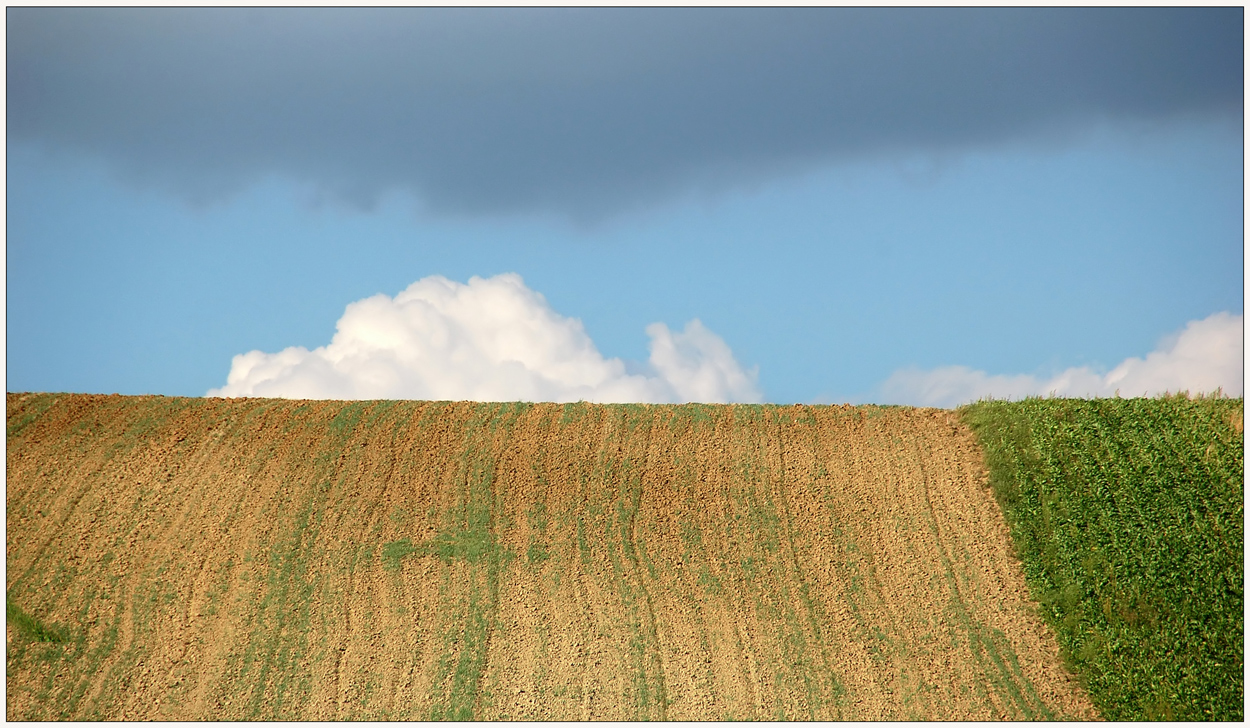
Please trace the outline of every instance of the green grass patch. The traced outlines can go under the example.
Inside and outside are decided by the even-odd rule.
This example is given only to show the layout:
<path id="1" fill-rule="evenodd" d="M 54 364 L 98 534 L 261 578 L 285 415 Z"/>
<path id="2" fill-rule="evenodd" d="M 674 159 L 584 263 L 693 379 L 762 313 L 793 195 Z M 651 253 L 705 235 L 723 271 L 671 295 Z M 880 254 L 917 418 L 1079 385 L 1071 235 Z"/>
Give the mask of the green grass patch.
<path id="1" fill-rule="evenodd" d="M 411 554 L 419 552 L 421 549 L 412 543 L 411 539 L 405 538 L 397 541 L 387 543 L 383 546 L 382 557 L 382 562 L 385 569 L 389 571 L 397 571 L 400 567 L 400 560 Z"/>
<path id="2" fill-rule="evenodd" d="M 1059 639 L 1065 661 L 1077 673 L 1105 719 L 1243 720 L 1244 599 L 1243 438 L 1239 427 L 1242 399 L 1178 397 L 1144 399 L 985 401 L 961 408 L 961 417 L 976 433 L 985 453 L 991 484 L 1009 525 L 1031 591 Z"/>
<path id="3" fill-rule="evenodd" d="M 538 565 L 544 562 L 550 558 L 550 554 L 544 545 L 537 543 L 531 543 L 527 551 L 527 560 L 530 565 Z"/>
<path id="4" fill-rule="evenodd" d="M 447 563 L 460 558 L 474 565 L 489 557 L 500 557 L 507 558 L 507 554 L 499 553 L 499 549 L 490 530 L 481 524 L 474 524 L 478 527 L 443 532 L 429 540 L 414 544 L 409 537 L 384 544 L 382 551 L 383 567 L 390 571 L 399 570 L 401 559 L 414 554 L 421 556 L 432 555 Z M 530 548 L 530 560 L 534 561 L 535 546 Z M 539 560 L 547 558 L 545 550 Z"/>
<path id="5" fill-rule="evenodd" d="M 23 610 L 11 600 L 6 599 L 6 617 L 8 624 L 12 626 L 26 639 L 33 642 L 63 643 L 68 641 L 68 637 L 62 629 L 47 625 Z"/>
<path id="6" fill-rule="evenodd" d="M 16 402 L 16 412 L 9 412 L 7 419 L 6 438 L 11 439 L 19 437 L 29 425 L 36 421 L 52 407 L 58 400 L 61 395 L 53 394 L 22 395 L 20 400 Z"/>

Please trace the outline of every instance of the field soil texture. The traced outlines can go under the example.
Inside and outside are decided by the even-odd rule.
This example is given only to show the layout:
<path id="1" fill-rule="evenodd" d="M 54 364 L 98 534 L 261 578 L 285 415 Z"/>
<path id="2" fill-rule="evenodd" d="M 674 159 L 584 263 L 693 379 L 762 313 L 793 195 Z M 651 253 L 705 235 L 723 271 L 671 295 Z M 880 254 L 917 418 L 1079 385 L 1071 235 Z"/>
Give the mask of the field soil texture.
<path id="1" fill-rule="evenodd" d="M 356 402 L 11 394 L 7 398 L 7 718 L 12 719 L 671 719 L 1029 719 L 1098 717 L 1092 703 L 1060 660 L 1059 644 L 1029 594 L 975 439 L 954 412 L 928 409 L 820 406 L 677 406 L 376 401 Z"/>

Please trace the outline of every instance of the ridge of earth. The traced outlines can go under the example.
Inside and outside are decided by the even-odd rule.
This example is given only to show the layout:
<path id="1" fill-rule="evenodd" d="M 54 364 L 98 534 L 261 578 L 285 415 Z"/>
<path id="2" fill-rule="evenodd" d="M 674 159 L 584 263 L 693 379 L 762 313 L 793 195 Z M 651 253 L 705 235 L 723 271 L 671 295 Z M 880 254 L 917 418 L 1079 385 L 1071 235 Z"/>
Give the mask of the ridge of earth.
<path id="1" fill-rule="evenodd" d="M 790 719 L 899 720 L 1096 719 L 1097 711 L 1060 660 L 1057 643 L 1032 602 L 972 433 L 948 410 L 872 406 L 650 405 L 229 399 L 11 393 L 7 395 L 6 590 L 9 602 L 6 716 L 11 720 L 466 719 Z M 43 641 L 22 640 L 15 632 L 14 608 L 50 635 Z"/>

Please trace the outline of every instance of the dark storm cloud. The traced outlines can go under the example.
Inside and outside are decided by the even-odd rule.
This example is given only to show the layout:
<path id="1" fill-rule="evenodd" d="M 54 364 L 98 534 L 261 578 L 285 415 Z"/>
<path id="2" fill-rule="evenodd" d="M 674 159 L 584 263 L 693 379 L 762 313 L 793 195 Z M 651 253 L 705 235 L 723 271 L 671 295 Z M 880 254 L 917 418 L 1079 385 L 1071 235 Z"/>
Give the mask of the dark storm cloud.
<path id="1" fill-rule="evenodd" d="M 439 212 L 556 211 L 587 218 L 660 198 L 691 185 L 718 187 L 867 154 L 948 149 L 1021 138 L 1103 119 L 1159 119 L 1208 114 L 1240 115 L 1242 106 L 1242 9 L 371 9 L 8 9 L 8 138 L 99 154 L 135 178 L 170 186 L 191 198 L 212 198 L 270 172 L 295 176 L 362 203 L 391 187 L 411 188 Z"/>

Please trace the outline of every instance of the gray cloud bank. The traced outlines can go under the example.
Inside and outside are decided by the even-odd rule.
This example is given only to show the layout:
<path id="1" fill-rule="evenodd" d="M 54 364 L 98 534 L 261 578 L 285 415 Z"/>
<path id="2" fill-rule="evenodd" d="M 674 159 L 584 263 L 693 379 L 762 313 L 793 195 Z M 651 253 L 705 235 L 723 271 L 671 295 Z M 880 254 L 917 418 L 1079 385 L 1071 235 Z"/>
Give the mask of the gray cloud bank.
<path id="1" fill-rule="evenodd" d="M 717 189 L 864 155 L 950 150 L 1064 131 L 1098 120 L 1155 120 L 1217 114 L 1239 118 L 1242 107 L 1242 8 L 810 9 L 185 9 L 11 8 L 7 10 L 8 139 L 100 155 L 133 179 L 166 187 L 193 200 L 211 200 L 270 173 L 312 182 L 331 195 L 367 204 L 389 188 L 410 189 L 435 212 L 461 214 L 539 210 L 592 219 L 692 188 Z"/>

